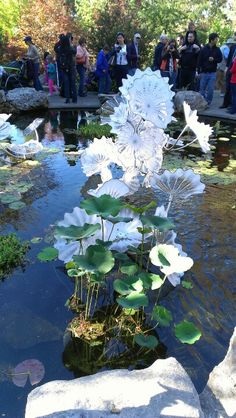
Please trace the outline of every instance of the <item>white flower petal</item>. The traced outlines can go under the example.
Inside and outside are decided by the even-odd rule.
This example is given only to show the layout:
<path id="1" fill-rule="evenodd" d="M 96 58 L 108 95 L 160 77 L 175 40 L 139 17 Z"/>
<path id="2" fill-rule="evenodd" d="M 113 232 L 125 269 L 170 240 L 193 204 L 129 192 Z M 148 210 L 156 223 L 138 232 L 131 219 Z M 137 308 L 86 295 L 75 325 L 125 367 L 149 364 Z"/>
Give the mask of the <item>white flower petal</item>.
<path id="1" fill-rule="evenodd" d="M 98 197 L 104 194 L 110 195 L 111 197 L 116 198 L 129 194 L 129 188 L 123 181 L 114 179 L 105 182 L 95 190 L 89 190 L 88 192 L 90 195 Z"/>

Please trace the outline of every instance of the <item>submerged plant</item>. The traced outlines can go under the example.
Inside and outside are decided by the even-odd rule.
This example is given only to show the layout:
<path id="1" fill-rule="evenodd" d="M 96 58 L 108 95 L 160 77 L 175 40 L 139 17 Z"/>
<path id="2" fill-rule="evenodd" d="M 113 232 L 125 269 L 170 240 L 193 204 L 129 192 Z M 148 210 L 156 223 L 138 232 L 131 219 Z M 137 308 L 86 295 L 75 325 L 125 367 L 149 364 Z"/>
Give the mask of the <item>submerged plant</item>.
<path id="1" fill-rule="evenodd" d="M 21 242 L 15 234 L 4 235 L 0 236 L 0 279 L 3 279 L 9 275 L 16 267 L 24 265 L 26 261 L 26 254 L 29 248 L 28 242 Z"/>

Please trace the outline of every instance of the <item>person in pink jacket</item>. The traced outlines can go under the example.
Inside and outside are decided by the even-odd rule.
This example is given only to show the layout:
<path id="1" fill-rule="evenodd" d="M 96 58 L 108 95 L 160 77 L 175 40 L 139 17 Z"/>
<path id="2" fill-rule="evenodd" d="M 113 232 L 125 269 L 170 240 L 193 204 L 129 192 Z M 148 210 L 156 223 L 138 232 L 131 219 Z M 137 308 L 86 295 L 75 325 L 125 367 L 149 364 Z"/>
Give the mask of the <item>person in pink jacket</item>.
<path id="1" fill-rule="evenodd" d="M 234 114 L 236 114 L 236 57 L 235 55 L 232 66 L 230 70 L 231 74 L 231 78 L 230 82 L 231 92 L 232 105 L 229 113 Z"/>
<path id="2" fill-rule="evenodd" d="M 87 95 L 84 91 L 85 73 L 87 68 L 88 70 L 89 66 L 89 54 L 86 48 L 86 42 L 85 38 L 81 37 L 79 40 L 79 45 L 77 46 L 76 61 L 76 67 L 80 78 L 79 83 L 78 96 L 83 97 Z"/>

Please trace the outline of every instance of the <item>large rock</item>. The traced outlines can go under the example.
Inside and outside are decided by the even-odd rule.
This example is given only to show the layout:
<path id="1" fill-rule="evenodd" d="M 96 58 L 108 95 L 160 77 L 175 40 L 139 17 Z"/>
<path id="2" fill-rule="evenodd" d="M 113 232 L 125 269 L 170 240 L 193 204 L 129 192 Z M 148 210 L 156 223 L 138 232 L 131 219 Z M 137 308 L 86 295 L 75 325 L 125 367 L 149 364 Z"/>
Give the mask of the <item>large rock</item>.
<path id="1" fill-rule="evenodd" d="M 208 383 L 200 396 L 200 399 L 206 418 L 215 418 L 236 417 L 236 327 L 231 338 L 229 348 L 225 358 L 219 365 L 214 368 L 209 377 Z"/>
<path id="2" fill-rule="evenodd" d="M 207 107 L 207 103 L 200 93 L 193 91 L 183 90 L 178 92 L 177 92 L 174 98 L 174 100 L 175 110 L 179 113 L 183 113 L 183 102 L 186 101 L 190 106 L 192 110 L 202 111 L 206 109 Z"/>
<path id="3" fill-rule="evenodd" d="M 170 358 L 165 360 L 158 360 L 151 366 L 143 370 L 134 371 L 122 370 L 105 371 L 94 375 L 69 381 L 53 381 L 35 389 L 29 394 L 28 399 L 25 418 L 67 417 L 88 418 L 113 418 L 117 416 L 121 418 L 152 418 L 168 416 L 169 418 L 180 417 L 203 417 L 198 395 L 188 375 L 176 359 Z"/>
<path id="4" fill-rule="evenodd" d="M 48 100 L 47 95 L 48 94 L 43 91 L 37 91 L 33 88 L 25 87 L 21 88 L 17 88 L 12 90 L 7 91 L 6 98 L 7 102 L 15 108 L 21 111 L 27 111 L 45 108 L 48 108 Z"/>
<path id="5" fill-rule="evenodd" d="M 7 114 L 16 112 L 16 111 L 15 107 L 10 104 L 7 100 L 6 95 L 4 91 L 5 90 L 0 90 L 0 113 L 7 113 Z"/>

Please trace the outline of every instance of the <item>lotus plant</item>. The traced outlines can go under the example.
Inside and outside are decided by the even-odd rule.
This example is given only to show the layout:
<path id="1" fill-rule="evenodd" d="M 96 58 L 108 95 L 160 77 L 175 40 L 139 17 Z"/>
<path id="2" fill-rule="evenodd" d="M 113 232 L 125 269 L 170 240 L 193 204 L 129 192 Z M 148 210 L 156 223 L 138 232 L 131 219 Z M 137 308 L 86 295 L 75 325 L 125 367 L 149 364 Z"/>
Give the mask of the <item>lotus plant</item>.
<path id="1" fill-rule="evenodd" d="M 55 247 L 58 251 L 58 258 L 65 262 L 68 275 L 75 279 L 75 291 L 69 303 L 75 302 L 77 312 L 83 309 L 85 321 L 94 315 L 99 304 L 99 292 L 103 287 L 108 292 L 112 282 L 116 299 L 114 312 L 121 312 L 125 315 L 131 315 L 136 326 L 134 334 L 134 342 L 142 347 L 155 348 L 158 343 L 157 337 L 149 334 L 144 325 L 144 312 L 149 318 L 152 330 L 157 326 L 168 326 L 173 320 L 172 314 L 160 302 L 161 289 L 167 279 L 175 286 L 179 284 L 184 273 L 192 267 L 193 261 L 183 250 L 181 245 L 176 241 L 177 235 L 174 231 L 174 223 L 167 217 L 172 203 L 175 199 L 189 199 L 193 194 L 203 193 L 205 186 L 200 182 L 200 177 L 191 170 L 177 170 L 173 173 L 161 170 L 165 152 L 186 147 L 181 138 L 186 129 L 191 129 L 196 136 L 191 142 L 198 140 L 204 153 L 210 150 L 208 141 L 212 131 L 208 125 L 198 122 L 196 112 L 191 110 L 188 104 L 184 103 L 186 126 L 177 139 L 171 138 L 165 133 L 165 129 L 174 118 L 173 93 L 166 78 L 161 77 L 160 72 L 149 69 L 143 71 L 137 70 L 134 76 L 128 76 L 120 90 L 121 94 L 106 102 L 102 110 L 102 123 L 111 125 L 111 132 L 116 135 L 115 139 L 103 137 L 95 140 L 82 152 L 81 159 L 82 169 L 86 175 L 100 174 L 101 182 L 96 189 L 87 191 L 91 197 L 84 200 L 70 213 L 66 213 L 63 220 L 58 223 L 55 229 Z M 156 202 L 151 202 L 144 207 L 140 207 L 127 203 L 127 197 L 138 191 L 141 186 L 163 191 L 169 197 L 167 206 L 157 206 Z M 181 341 L 191 344 L 200 338 L 201 332 L 191 323 L 183 321 L 175 326 L 175 335 Z M 113 165 L 120 167 L 119 178 L 114 178 Z M 154 291 L 156 301 L 150 310 L 150 295 Z"/>

